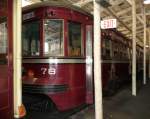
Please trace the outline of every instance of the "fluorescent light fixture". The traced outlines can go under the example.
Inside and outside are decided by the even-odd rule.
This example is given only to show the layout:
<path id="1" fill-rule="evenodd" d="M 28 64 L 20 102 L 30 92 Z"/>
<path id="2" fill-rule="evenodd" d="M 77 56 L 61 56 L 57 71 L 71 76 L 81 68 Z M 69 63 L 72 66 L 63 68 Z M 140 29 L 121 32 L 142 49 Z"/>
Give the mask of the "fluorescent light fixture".
<path id="1" fill-rule="evenodd" d="M 144 47 L 149 48 L 149 46 L 147 45 Z"/>
<path id="2" fill-rule="evenodd" d="M 150 0 L 144 0 L 144 4 L 150 4 Z"/>
<path id="3" fill-rule="evenodd" d="M 31 4 L 33 3 L 29 0 L 22 0 L 22 7 L 24 7 Z"/>

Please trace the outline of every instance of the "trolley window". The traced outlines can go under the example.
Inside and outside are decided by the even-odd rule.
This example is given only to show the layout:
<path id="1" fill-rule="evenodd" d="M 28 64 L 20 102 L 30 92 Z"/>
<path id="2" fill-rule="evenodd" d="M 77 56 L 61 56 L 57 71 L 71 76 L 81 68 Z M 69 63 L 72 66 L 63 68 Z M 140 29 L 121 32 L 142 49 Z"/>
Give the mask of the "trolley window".
<path id="1" fill-rule="evenodd" d="M 106 50 L 106 59 L 110 59 L 110 40 L 108 39 L 105 40 Z"/>
<path id="2" fill-rule="evenodd" d="M 106 48 L 105 43 L 105 39 L 103 39 L 102 42 L 102 58 L 104 59 L 105 58 L 106 50 L 105 51 Z"/>
<path id="3" fill-rule="evenodd" d="M 2 12 L 6 12 L 7 11 L 7 7 L 8 1 L 6 0 L 0 0 L 0 8 Z"/>
<path id="4" fill-rule="evenodd" d="M 44 55 L 47 56 L 62 56 L 63 54 L 63 20 L 60 20 L 56 19 L 58 20 L 52 19 L 46 19 L 44 22 L 44 41 L 45 39 L 44 48 Z"/>
<path id="5" fill-rule="evenodd" d="M 119 60 L 119 50 L 121 50 L 117 47 L 119 47 L 119 43 L 115 41 L 113 43 L 113 58 L 117 60 L 118 58 Z"/>
<path id="6" fill-rule="evenodd" d="M 82 35 L 81 30 L 81 24 L 79 23 L 70 21 L 69 24 L 68 28 L 69 26 L 69 56 L 73 56 L 77 57 L 82 56 L 81 50 L 82 42 L 82 38 L 80 37 L 82 37 L 81 33 Z"/>
<path id="7" fill-rule="evenodd" d="M 31 21 L 33 22 L 28 22 L 24 23 L 22 29 L 23 27 L 22 32 L 23 32 L 22 36 L 23 42 L 22 40 L 23 55 L 24 56 L 37 56 L 39 55 L 39 51 L 40 45 L 39 47 L 40 38 L 40 34 L 39 36 L 40 32 L 40 25 L 39 21 Z"/>
<path id="8" fill-rule="evenodd" d="M 105 37 L 103 43 L 104 41 L 105 46 L 103 50 L 102 51 L 104 60 L 105 59 L 110 59 L 112 55 L 111 50 L 111 43 L 112 43 L 110 39 L 107 37 Z"/>
<path id="9" fill-rule="evenodd" d="M 7 52 L 7 26 L 6 19 L 5 21 L 2 17 L 0 20 L 0 54 L 6 54 Z"/>
<path id="10" fill-rule="evenodd" d="M 7 39 L 8 41 L 7 37 L 8 33 L 7 35 L 7 18 L 5 17 L 0 17 L 0 64 L 6 64 L 7 62 L 6 57 L 7 59 L 7 52 L 8 46 Z"/>

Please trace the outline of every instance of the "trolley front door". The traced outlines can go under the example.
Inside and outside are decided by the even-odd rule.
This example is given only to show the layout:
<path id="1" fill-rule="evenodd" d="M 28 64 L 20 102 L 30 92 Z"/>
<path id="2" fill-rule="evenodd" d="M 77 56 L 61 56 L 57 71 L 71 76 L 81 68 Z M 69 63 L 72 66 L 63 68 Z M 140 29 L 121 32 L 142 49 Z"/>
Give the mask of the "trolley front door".
<path id="1" fill-rule="evenodd" d="M 12 52 L 11 41 L 12 43 L 10 36 L 11 38 L 11 32 L 10 32 L 12 28 L 11 27 L 11 17 L 10 19 L 8 18 L 12 16 L 8 13 L 7 7 L 8 9 L 8 1 L 10 0 L 0 0 L 0 118 L 3 119 L 12 119 L 13 117 L 13 110 L 12 106 L 13 102 L 12 93 L 12 60 Z"/>

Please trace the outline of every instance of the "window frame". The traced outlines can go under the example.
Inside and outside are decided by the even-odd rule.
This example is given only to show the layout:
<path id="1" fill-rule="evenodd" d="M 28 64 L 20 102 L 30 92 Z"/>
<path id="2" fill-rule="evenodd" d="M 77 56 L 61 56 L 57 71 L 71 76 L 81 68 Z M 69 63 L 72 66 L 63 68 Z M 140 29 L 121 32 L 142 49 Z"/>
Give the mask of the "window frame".
<path id="1" fill-rule="evenodd" d="M 38 22 L 38 26 L 39 26 L 39 54 L 38 55 L 30 55 L 28 54 L 28 55 L 25 55 L 23 54 L 23 46 L 22 46 L 22 55 L 23 57 L 40 57 L 41 56 L 41 20 L 40 19 L 27 20 L 27 21 L 23 21 L 23 24 L 21 25 L 27 24 L 32 22 Z M 22 42 L 23 42 L 23 39 L 22 39 Z M 22 28 L 23 31 L 23 28 Z M 23 35 L 23 32 L 22 32 Z M 23 38 L 23 37 L 22 37 Z M 23 44 L 22 45 L 23 45 Z"/>
<path id="2" fill-rule="evenodd" d="M 113 54 L 112 51 L 112 39 L 108 36 L 104 36 L 103 38 L 103 42 L 102 40 L 104 46 L 102 52 L 103 50 L 103 54 L 102 55 L 104 60 L 107 60 L 112 59 Z M 108 51 L 108 55 L 107 53 Z"/>
<path id="3" fill-rule="evenodd" d="M 5 43 L 5 49 L 2 50 L 4 51 L 0 53 L 0 55 L 2 55 L 7 54 L 8 46 L 8 35 L 7 22 L 7 17 L 6 17 L 2 18 L 2 20 L 0 21 L 0 25 L 1 24 L 5 25 L 5 29 L 2 29 L 6 31 L 4 31 L 6 34 L 4 35 L 5 34 L 2 32 L 3 33 L 1 34 L 5 36 L 5 39 L 1 39 L 3 40 L 3 43 Z M 3 26 L 3 28 L 4 28 L 4 27 Z M 4 42 L 4 40 L 5 40 L 5 41 Z M 3 45 L 3 47 L 4 47 L 4 46 Z"/>
<path id="4" fill-rule="evenodd" d="M 6 27 L 5 26 L 6 34 L 6 38 L 5 41 L 6 39 L 5 44 L 6 42 L 5 46 L 6 44 L 5 48 L 5 52 L 0 53 L 0 65 L 2 65 L 7 64 L 8 52 L 8 27 L 7 29 L 8 20 L 6 16 L 0 18 L 1 20 L 0 19 L 0 24 L 3 23 L 1 24 L 5 23 Z"/>
<path id="5" fill-rule="evenodd" d="M 67 29 L 68 29 L 67 33 L 68 31 L 67 36 L 67 41 L 68 39 L 67 47 L 68 57 L 82 58 L 85 56 L 84 49 L 84 31 L 85 33 L 84 28 L 84 24 L 83 23 L 78 21 L 68 20 L 67 23 Z M 70 46 L 69 35 L 69 25 L 70 21 L 71 23 L 75 23 L 80 24 L 81 28 L 80 31 L 81 29 L 81 42 L 80 40 L 81 45 L 81 49 L 80 54 L 81 52 L 80 56 L 73 56 L 69 55 L 69 49 L 70 51 L 69 46 Z"/>
<path id="6" fill-rule="evenodd" d="M 52 18 L 44 18 L 43 21 L 43 34 L 42 32 L 43 40 L 42 42 L 44 43 L 42 43 L 43 45 L 42 49 L 43 47 L 42 52 L 42 53 L 44 57 L 64 57 L 65 55 L 65 51 L 64 53 L 65 47 L 64 49 L 65 43 L 64 45 L 65 41 L 64 35 L 65 31 L 65 28 L 64 30 L 65 26 L 65 21 L 66 20 L 62 19 L 57 18 L 59 19 L 55 18 L 54 19 Z M 62 54 L 60 55 L 53 55 L 45 54 L 45 44 L 44 46 L 45 42 L 45 24 L 44 26 L 45 20 L 59 20 L 60 21 L 61 19 L 62 23 L 62 45 L 63 43 L 62 50 Z"/>

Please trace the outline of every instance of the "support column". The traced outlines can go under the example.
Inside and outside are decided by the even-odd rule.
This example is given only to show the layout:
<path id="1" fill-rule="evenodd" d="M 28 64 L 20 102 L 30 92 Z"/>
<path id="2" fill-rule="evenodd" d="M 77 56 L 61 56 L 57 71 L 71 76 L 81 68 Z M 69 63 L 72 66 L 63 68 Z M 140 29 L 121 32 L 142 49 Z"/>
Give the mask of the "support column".
<path id="1" fill-rule="evenodd" d="M 132 41 L 133 39 L 132 44 L 132 95 L 136 96 L 136 1 L 134 0 L 132 0 Z"/>
<path id="2" fill-rule="evenodd" d="M 144 39 L 144 47 L 143 51 L 144 49 L 143 54 L 144 52 L 143 59 L 143 83 L 145 86 L 146 82 L 146 17 L 145 12 L 145 8 L 143 5 L 143 12 L 144 26 L 144 35 L 143 33 Z"/>
<path id="3" fill-rule="evenodd" d="M 103 115 L 102 102 L 102 85 L 101 64 L 102 60 L 101 62 L 101 36 L 100 21 L 101 23 L 100 16 L 100 4 L 97 3 L 96 0 L 93 0 L 94 6 L 94 77 L 95 93 L 95 119 L 103 119 Z"/>
<path id="4" fill-rule="evenodd" d="M 22 63 L 21 62 L 22 58 L 20 57 L 22 57 L 21 50 L 22 52 L 21 47 L 21 22 L 22 24 L 21 19 L 21 0 L 13 0 L 13 40 L 14 38 L 13 45 L 13 61 L 14 71 L 13 69 L 14 77 L 14 87 L 13 85 L 14 91 L 14 116 L 15 118 L 19 118 L 25 115 L 25 110 L 22 104 L 22 81 L 21 76 L 22 72 L 21 67 Z"/>

